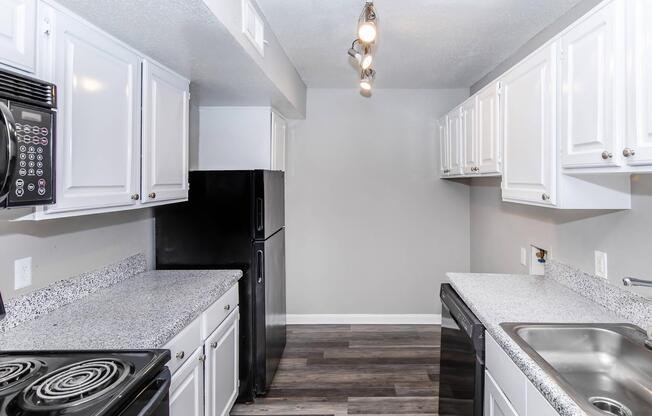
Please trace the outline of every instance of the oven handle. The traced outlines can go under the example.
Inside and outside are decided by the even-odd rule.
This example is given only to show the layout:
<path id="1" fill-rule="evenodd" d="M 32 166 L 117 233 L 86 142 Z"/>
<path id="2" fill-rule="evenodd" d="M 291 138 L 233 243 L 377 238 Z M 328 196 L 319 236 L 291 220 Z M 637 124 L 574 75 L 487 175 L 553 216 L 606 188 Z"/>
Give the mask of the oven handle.
<path id="1" fill-rule="evenodd" d="M 147 404 L 140 411 L 136 416 L 151 416 L 158 410 L 161 404 L 169 394 L 169 390 L 171 383 L 171 375 L 168 369 L 166 367 L 165 370 L 160 373 L 159 376 L 148 385 L 147 390 L 157 383 L 161 383 L 156 392 Z"/>
<path id="2" fill-rule="evenodd" d="M 4 197 L 8 194 L 12 179 L 13 179 L 17 142 L 16 136 L 15 121 L 11 112 L 5 103 L 0 102 L 0 121 L 3 125 L 2 129 L 4 134 L 1 136 L 5 138 L 6 143 L 2 144 L 0 143 L 4 149 L 2 151 L 6 152 L 7 158 L 7 164 L 5 172 L 0 172 L 0 201 L 4 200 Z"/>

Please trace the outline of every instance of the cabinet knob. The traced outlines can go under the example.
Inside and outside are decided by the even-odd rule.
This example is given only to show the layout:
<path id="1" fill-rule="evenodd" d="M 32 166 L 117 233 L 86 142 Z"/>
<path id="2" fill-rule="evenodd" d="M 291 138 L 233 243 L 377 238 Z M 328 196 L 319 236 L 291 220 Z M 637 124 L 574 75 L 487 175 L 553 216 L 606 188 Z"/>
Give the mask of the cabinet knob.
<path id="1" fill-rule="evenodd" d="M 198 358 L 198 359 L 200 362 L 204 362 L 206 358 L 206 355 L 205 354 L 201 354 Z"/>
<path id="2" fill-rule="evenodd" d="M 216 349 L 218 345 L 218 343 L 216 342 L 212 342 L 211 344 L 211 348 Z"/>
<path id="3" fill-rule="evenodd" d="M 183 351 L 181 351 L 176 353 L 176 358 L 179 359 L 183 359 L 185 356 L 185 352 Z"/>
<path id="4" fill-rule="evenodd" d="M 613 156 L 614 155 L 610 152 L 605 150 L 606 151 L 603 151 L 601 155 L 602 159 L 607 160 L 607 159 L 611 159 Z"/>
<path id="5" fill-rule="evenodd" d="M 630 157 L 636 155 L 635 150 L 634 150 L 630 148 L 625 148 L 623 151 L 623 156 L 626 157 Z"/>
<path id="6" fill-rule="evenodd" d="M 229 311 L 231 307 L 230 304 L 226 304 L 228 305 L 224 306 L 224 310 L 227 311 Z"/>
<path id="7" fill-rule="evenodd" d="M 131 198 L 132 200 L 136 200 L 140 199 L 140 195 L 137 193 L 133 194 L 132 193 Z"/>
<path id="8" fill-rule="evenodd" d="M 550 197 L 547 193 L 543 193 L 541 196 L 541 197 L 543 201 L 547 201 L 550 200 Z"/>
<path id="9" fill-rule="evenodd" d="M 148 197 L 152 199 L 155 199 L 156 197 L 156 193 L 154 192 L 152 192 L 148 194 Z"/>

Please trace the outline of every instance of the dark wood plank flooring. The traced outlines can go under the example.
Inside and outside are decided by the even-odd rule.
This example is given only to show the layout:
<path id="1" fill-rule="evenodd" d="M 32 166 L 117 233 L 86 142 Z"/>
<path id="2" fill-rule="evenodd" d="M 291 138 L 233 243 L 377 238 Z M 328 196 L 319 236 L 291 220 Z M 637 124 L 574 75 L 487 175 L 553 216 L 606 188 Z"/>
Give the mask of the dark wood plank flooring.
<path id="1" fill-rule="evenodd" d="M 252 415 L 324 415 L 436 415 L 438 388 L 440 327 L 432 325 L 300 325 L 288 327 L 288 341 L 283 358 L 268 395 L 252 404 L 235 406 L 231 412 L 233 416 Z"/>

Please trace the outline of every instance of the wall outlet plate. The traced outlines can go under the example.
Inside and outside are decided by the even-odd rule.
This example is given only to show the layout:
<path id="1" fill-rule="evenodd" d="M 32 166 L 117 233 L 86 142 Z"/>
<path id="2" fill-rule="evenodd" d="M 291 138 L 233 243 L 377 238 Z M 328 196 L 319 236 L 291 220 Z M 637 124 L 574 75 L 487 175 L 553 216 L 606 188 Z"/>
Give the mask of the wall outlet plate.
<path id="1" fill-rule="evenodd" d="M 15 282 L 14 286 L 15 290 L 22 289 L 28 287 L 32 285 L 32 257 L 25 257 L 27 258 L 16 259 L 14 265 L 14 274 Z"/>
<path id="2" fill-rule="evenodd" d="M 527 252 L 526 248 L 522 247 L 520 249 L 520 264 L 523 266 L 527 267 Z"/>
<path id="3" fill-rule="evenodd" d="M 594 251 L 595 269 L 595 275 L 602 278 L 607 279 L 608 277 L 608 272 L 607 253 L 600 251 Z"/>

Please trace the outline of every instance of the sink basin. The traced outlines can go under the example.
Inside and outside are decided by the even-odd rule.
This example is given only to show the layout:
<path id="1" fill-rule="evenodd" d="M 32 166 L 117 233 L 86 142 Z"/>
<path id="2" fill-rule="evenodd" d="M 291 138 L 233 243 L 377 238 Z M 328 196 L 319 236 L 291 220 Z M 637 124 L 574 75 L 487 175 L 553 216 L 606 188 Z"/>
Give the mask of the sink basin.
<path id="1" fill-rule="evenodd" d="M 570 324 L 502 323 L 502 327 L 527 354 L 576 401 L 581 408 L 590 415 L 640 416 L 652 414 L 652 351 L 644 346 L 645 334 L 638 326 L 624 324 Z"/>

